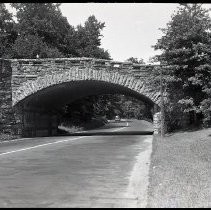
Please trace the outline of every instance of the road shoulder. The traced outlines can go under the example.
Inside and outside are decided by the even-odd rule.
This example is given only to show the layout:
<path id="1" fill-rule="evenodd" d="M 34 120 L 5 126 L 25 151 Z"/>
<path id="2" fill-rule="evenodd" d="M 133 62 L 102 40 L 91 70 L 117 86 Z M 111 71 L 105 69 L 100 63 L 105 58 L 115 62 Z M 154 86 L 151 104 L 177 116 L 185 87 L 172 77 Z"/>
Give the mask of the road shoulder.
<path id="1" fill-rule="evenodd" d="M 133 197 L 138 200 L 137 201 L 135 206 L 131 206 L 131 207 L 140 208 L 145 208 L 147 204 L 147 193 L 149 182 L 149 171 L 150 161 L 152 149 L 152 143 L 153 137 L 151 136 L 146 136 L 143 147 L 146 147 L 137 155 L 136 160 L 136 162 L 131 173 L 128 187 L 127 192 L 127 196 L 129 197 Z"/>

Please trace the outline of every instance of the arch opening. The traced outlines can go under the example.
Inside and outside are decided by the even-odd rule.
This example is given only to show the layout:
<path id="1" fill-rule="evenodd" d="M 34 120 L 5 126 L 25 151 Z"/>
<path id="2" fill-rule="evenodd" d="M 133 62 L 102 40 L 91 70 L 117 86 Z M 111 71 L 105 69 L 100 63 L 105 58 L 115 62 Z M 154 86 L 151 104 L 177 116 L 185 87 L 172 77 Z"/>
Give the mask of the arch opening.
<path id="1" fill-rule="evenodd" d="M 123 86 L 102 81 L 90 80 L 84 80 L 86 81 L 81 80 L 83 81 L 78 81 L 66 82 L 48 87 L 41 90 L 31 95 L 20 101 L 20 103 L 25 103 L 29 106 L 33 105 L 37 106 L 52 107 L 60 107 L 66 104 L 76 100 L 84 97 L 93 95 L 110 94 L 123 94 L 131 96 L 139 100 L 141 100 L 151 105 L 154 105 L 154 103 L 151 99 L 144 95 L 140 93 L 135 92 L 135 91 Z"/>
<path id="2" fill-rule="evenodd" d="M 58 125 L 60 122 L 59 110 L 65 105 L 70 103 L 81 98 L 94 95 L 111 94 L 122 94 L 130 96 L 142 101 L 147 104 L 153 109 L 155 103 L 148 97 L 129 88 L 124 86 L 103 81 L 91 80 L 82 80 L 76 81 L 64 82 L 44 88 L 18 102 L 15 106 L 21 112 L 19 121 L 21 121 L 22 125 L 22 130 L 23 136 L 27 137 L 36 136 L 49 136 L 58 134 Z"/>

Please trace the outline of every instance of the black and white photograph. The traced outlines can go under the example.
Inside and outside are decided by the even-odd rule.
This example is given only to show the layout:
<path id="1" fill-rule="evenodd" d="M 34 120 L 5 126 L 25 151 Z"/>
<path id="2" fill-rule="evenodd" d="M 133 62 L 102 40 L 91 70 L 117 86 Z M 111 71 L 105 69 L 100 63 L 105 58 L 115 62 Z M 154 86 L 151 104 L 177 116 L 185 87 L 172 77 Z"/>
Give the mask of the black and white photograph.
<path id="1" fill-rule="evenodd" d="M 175 3 L 133 2 L 93 2 L 53 3 L 33 2 L 11 3 L 0 3 L 0 208 L 211 208 L 211 3 Z"/>

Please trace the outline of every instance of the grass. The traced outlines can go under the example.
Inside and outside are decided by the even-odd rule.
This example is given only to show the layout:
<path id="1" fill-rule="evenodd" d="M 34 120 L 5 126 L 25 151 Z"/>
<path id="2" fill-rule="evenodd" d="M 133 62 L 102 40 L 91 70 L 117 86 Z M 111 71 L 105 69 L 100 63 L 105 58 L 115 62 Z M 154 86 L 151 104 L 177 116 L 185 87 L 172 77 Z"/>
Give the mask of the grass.
<path id="1" fill-rule="evenodd" d="M 179 132 L 169 135 L 162 139 L 157 136 L 154 137 L 152 154 L 151 159 L 150 173 L 148 193 L 148 208 L 167 208 L 165 207 L 174 208 L 186 208 L 211 207 L 211 128 L 202 130 Z"/>
<path id="2" fill-rule="evenodd" d="M 93 118 L 92 120 L 88 122 L 84 122 L 77 126 L 76 125 L 72 125 L 71 123 L 64 125 L 60 125 L 59 128 L 60 129 L 65 131 L 69 133 L 72 133 L 80 131 L 88 130 L 97 128 L 101 127 L 107 123 L 104 119 L 100 118 Z"/>

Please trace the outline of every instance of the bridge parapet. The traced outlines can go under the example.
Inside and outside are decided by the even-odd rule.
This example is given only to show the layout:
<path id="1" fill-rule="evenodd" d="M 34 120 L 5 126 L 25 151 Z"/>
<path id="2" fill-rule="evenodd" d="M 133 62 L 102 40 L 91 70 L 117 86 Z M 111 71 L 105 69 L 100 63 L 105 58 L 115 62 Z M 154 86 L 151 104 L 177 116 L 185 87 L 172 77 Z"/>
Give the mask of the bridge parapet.
<path id="1" fill-rule="evenodd" d="M 127 70 L 127 74 L 129 69 L 132 72 L 147 72 L 147 69 L 154 66 L 158 66 L 156 65 L 151 65 L 139 64 L 128 62 L 122 62 L 110 60 L 101 59 L 87 58 L 47 58 L 45 59 L 10 59 L 13 69 L 13 75 L 18 74 L 16 75 L 27 73 L 33 74 L 32 67 L 36 67 L 33 69 L 37 72 L 35 73 L 39 72 L 39 71 L 38 67 L 42 66 L 43 68 L 48 67 L 52 69 L 52 67 L 61 67 L 65 68 L 66 66 L 71 67 L 71 66 L 86 67 L 105 68 L 111 70 Z"/>
<path id="2" fill-rule="evenodd" d="M 101 59 L 87 58 L 81 58 L 57 58 L 35 59 L 10 59 L 11 63 L 12 71 L 12 85 L 15 90 L 19 86 L 23 83 L 30 80 L 35 80 L 39 77 L 44 77 L 42 76 L 61 73 L 66 71 L 73 67 L 79 68 L 82 71 L 88 69 L 86 68 L 91 68 L 95 70 L 103 70 L 109 72 L 118 72 L 124 75 L 130 75 L 138 79 L 144 80 L 148 78 L 150 73 L 149 69 L 156 65 L 147 65 L 139 64 L 128 62 L 122 62 L 110 60 Z"/>

